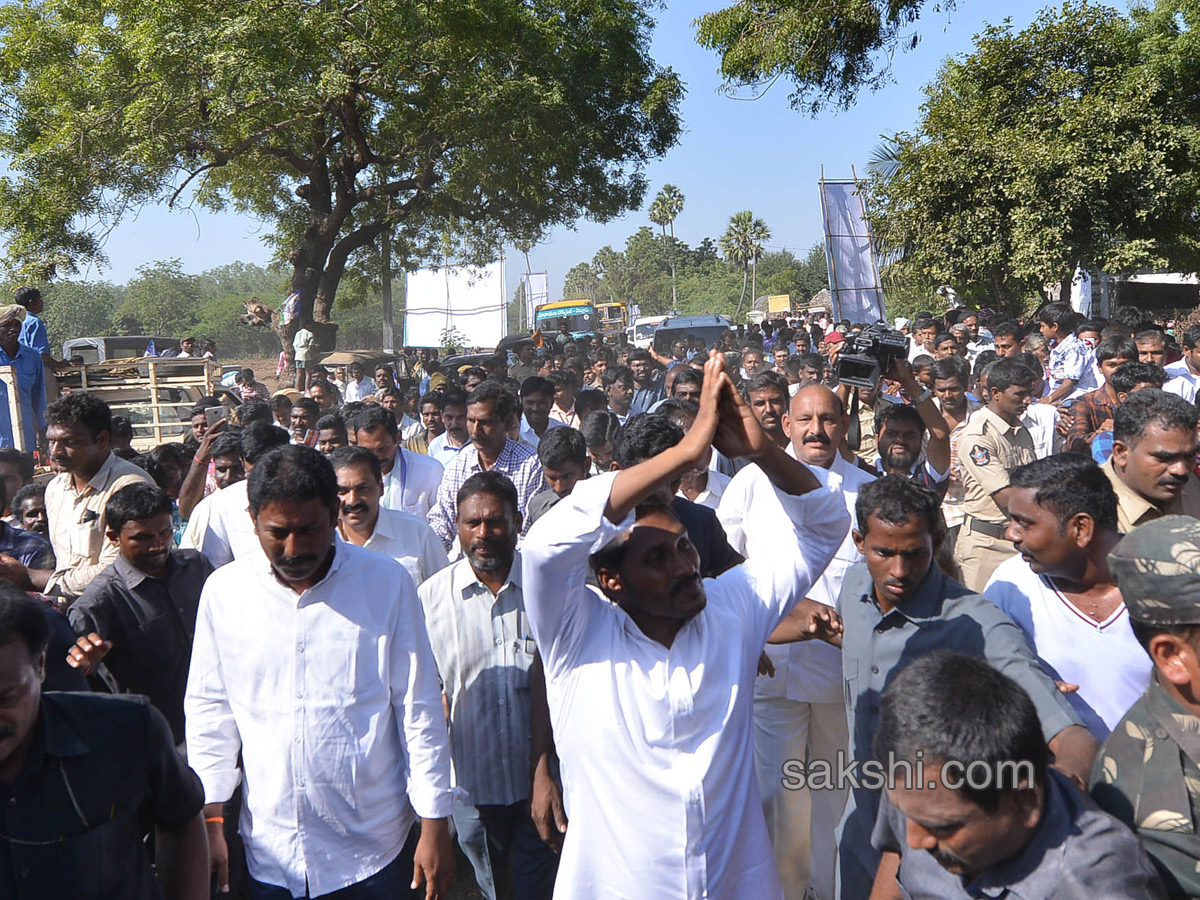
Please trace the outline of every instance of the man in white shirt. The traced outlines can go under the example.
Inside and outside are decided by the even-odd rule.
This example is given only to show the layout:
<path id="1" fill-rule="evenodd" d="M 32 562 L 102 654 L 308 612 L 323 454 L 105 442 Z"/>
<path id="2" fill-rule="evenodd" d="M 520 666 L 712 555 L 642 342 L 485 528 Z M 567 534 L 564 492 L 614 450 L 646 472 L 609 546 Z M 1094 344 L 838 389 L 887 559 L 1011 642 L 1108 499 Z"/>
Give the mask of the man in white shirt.
<path id="1" fill-rule="evenodd" d="M 450 564 L 441 542 L 425 521 L 403 512 L 382 507 L 383 481 L 378 459 L 372 452 L 360 447 L 342 447 L 329 456 L 338 481 L 339 509 L 338 533 L 343 540 L 390 557 L 402 564 L 418 586 L 435 573 Z"/>
<path id="2" fill-rule="evenodd" d="M 1193 389 L 1200 389 L 1200 325 L 1192 325 L 1183 334 L 1180 340 L 1183 358 L 1178 361 L 1165 366 L 1166 372 L 1174 379 L 1182 379 L 1190 383 Z"/>
<path id="3" fill-rule="evenodd" d="M 848 730 L 841 678 L 841 651 L 823 641 L 767 645 L 766 652 L 774 668 L 773 677 L 763 674 L 757 679 L 754 703 L 754 746 L 758 785 L 786 900 L 803 900 L 810 885 L 818 897 L 833 897 L 836 855 L 834 832 L 845 805 L 846 790 L 784 790 L 780 776 L 784 762 L 791 759 L 834 759 L 848 748 Z M 876 477 L 844 459 L 840 451 L 850 422 L 841 400 L 827 387 L 809 384 L 797 392 L 783 421 L 791 440 L 789 454 L 802 461 L 839 493 L 851 517 L 860 487 Z M 734 548 L 749 558 L 756 550 L 746 541 L 746 522 L 757 515 L 758 503 L 749 489 L 753 481 L 739 472 L 725 493 L 718 514 Z M 846 570 L 863 558 L 854 544 L 848 518 L 836 554 L 806 594 L 807 599 L 835 608 Z"/>
<path id="4" fill-rule="evenodd" d="M 258 554 L 259 544 L 250 513 L 248 495 L 248 477 L 256 462 L 270 450 L 288 443 L 288 433 L 275 426 L 256 423 L 244 429 L 241 436 L 243 464 L 247 478 L 237 482 L 202 499 L 193 510 L 181 542 L 182 548 L 199 550 L 216 569 L 237 559 Z"/>
<path id="5" fill-rule="evenodd" d="M 355 444 L 375 454 L 379 460 L 383 477 L 384 493 L 381 505 L 389 509 L 399 510 L 424 519 L 433 505 L 443 472 L 443 465 L 432 457 L 407 451 L 401 448 L 398 427 L 389 410 L 376 406 L 364 409 L 354 416 L 347 428 L 355 431 Z"/>
<path id="6" fill-rule="evenodd" d="M 715 354 L 706 365 L 700 414 L 682 442 L 637 465 L 583 481 L 532 527 L 522 554 L 527 614 L 545 666 L 549 707 L 560 759 L 569 825 L 563 846 L 556 891 L 560 897 L 782 898 L 752 766 L 752 690 L 762 646 L 830 561 L 849 520 L 840 498 L 769 439 L 724 372 L 724 359 Z M 714 579 L 700 580 L 696 550 L 668 505 L 654 497 L 702 460 L 713 440 L 728 457 L 750 457 L 760 501 L 747 525 L 747 543 L 765 550 Z M 808 636 L 821 635 L 827 619 L 805 621 Z M 587 586 L 589 561 L 601 593 Z"/>
<path id="7" fill-rule="evenodd" d="M 343 394 L 345 403 L 363 401 L 373 396 L 375 389 L 374 383 L 366 379 L 361 364 L 353 361 L 348 368 L 348 375 Z"/>
<path id="8" fill-rule="evenodd" d="M 471 444 L 467 423 L 466 395 L 458 390 L 447 390 L 444 395 L 441 414 L 444 431 L 428 443 L 428 455 L 446 467 L 450 465 L 460 452 Z"/>
<path id="9" fill-rule="evenodd" d="M 522 383 L 520 393 L 522 408 L 522 414 L 519 435 L 521 440 L 536 449 L 541 439 L 549 428 L 563 427 L 564 423 L 551 419 L 549 415 L 554 398 L 555 389 L 552 383 L 535 375 L 528 378 Z"/>
<path id="10" fill-rule="evenodd" d="M 1021 628 L 1045 670 L 1058 681 L 1078 688 L 1066 697 L 1096 740 L 1102 742 L 1147 688 L 1153 664 L 1134 635 L 1120 591 L 1109 570 L 1108 555 L 1119 542 L 1117 496 L 1105 473 L 1092 461 L 1075 454 L 1062 454 L 1019 467 L 1011 474 L 1007 534 L 1020 554 L 997 567 L 983 592 Z"/>
<path id="11" fill-rule="evenodd" d="M 456 525 L 464 557 L 426 582 L 418 589 L 450 717 L 452 754 L 458 784 L 470 798 L 456 806 L 454 817 L 459 842 L 474 867 L 477 884 L 490 900 L 498 896 L 550 900 L 558 857 L 539 837 L 530 816 L 531 697 L 529 672 L 535 649 L 525 612 L 520 561 L 516 548 L 521 526 L 515 486 L 500 472 L 481 472 L 470 477 L 459 490 Z"/>
<path id="12" fill-rule="evenodd" d="M 1137 334 L 1134 339 L 1138 354 L 1138 361 L 1164 368 L 1167 378 L 1162 387 L 1165 392 L 1175 394 L 1190 403 L 1195 403 L 1197 390 L 1195 381 L 1190 377 L 1166 370 L 1167 342 L 1164 333 L 1156 329 L 1148 329 Z M 1186 358 L 1180 361 L 1187 369 Z"/>
<path id="13" fill-rule="evenodd" d="M 237 561 L 210 576 L 201 597 L 185 702 L 188 760 L 204 785 L 211 855 L 218 860 L 226 850 L 221 828 L 224 806 L 241 779 L 246 799 L 239 824 L 255 898 L 410 896 L 408 886 L 428 881 L 427 897 L 445 896 L 454 878 L 448 819 L 453 807 L 448 739 L 434 663 L 413 582 L 400 563 L 336 539 L 337 483 L 331 464 L 313 449 L 291 445 L 275 449 L 260 459 L 249 476 L 251 510 L 262 553 Z M 421 817 L 420 842 L 413 838 L 417 816 Z"/>

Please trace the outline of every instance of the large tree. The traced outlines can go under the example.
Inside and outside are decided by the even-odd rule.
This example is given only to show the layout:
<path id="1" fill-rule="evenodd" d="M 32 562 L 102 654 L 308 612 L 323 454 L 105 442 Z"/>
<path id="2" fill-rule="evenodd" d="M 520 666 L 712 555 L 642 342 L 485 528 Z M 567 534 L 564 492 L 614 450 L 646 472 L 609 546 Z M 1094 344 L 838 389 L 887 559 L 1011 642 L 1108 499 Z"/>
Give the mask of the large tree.
<path id="1" fill-rule="evenodd" d="M 897 275 L 934 284 L 949 283 L 961 291 L 1013 309 L 1048 283 L 1066 283 L 1077 265 L 1115 273 L 1147 267 L 1195 271 L 1200 267 L 1200 136 L 1194 76 L 1199 58 L 1190 24 L 1164 10 L 1132 20 L 1111 9 L 1074 2 L 1044 13 L 1029 27 L 1017 33 L 1009 24 L 985 29 L 971 55 L 946 62 L 927 95 L 916 130 L 894 136 L 894 164 L 875 166 L 872 176 L 872 222 Z"/>
<path id="2" fill-rule="evenodd" d="M 668 227 L 670 232 L 669 256 L 671 272 L 672 307 L 676 308 L 678 303 L 676 277 L 677 278 L 675 251 L 674 221 L 682 210 L 685 199 L 679 188 L 672 184 L 666 184 L 658 194 L 649 209 L 649 219 L 661 228 L 664 243 L 668 242 Z"/>
<path id="3" fill-rule="evenodd" d="M 643 165 L 677 141 L 682 83 L 650 58 L 648 0 L 223 0 L 22 0 L 0 6 L 0 149 L 9 169 L 0 186 L 0 227 L 8 237 L 9 264 L 46 277 L 71 272 L 78 263 L 103 259 L 102 234 L 145 203 L 194 203 L 217 210 L 228 206 L 266 222 L 280 259 L 289 261 L 303 315 L 327 322 L 343 271 L 387 233 L 400 263 L 436 257 L 444 234 L 453 234 L 455 255 L 476 262 L 491 256 L 505 237 L 529 236 L 585 216 L 603 221 L 640 205 L 645 188 Z"/>
<path id="4" fill-rule="evenodd" d="M 757 263 L 762 254 L 765 243 L 771 236 L 770 229 L 762 219 L 755 217 L 751 211 L 745 210 L 734 214 L 731 218 L 726 230 L 721 237 L 719 243 L 723 257 L 731 265 L 742 269 L 743 277 L 742 289 L 735 315 L 739 316 L 744 302 L 749 277 L 753 268 L 755 282 L 757 277 Z M 755 284 L 751 300 L 752 306 L 755 298 L 756 288 Z"/>
<path id="5" fill-rule="evenodd" d="M 912 29 L 928 0 L 738 0 L 727 7 L 701 16 L 696 23 L 699 43 L 720 52 L 720 70 L 729 91 L 747 88 L 760 93 L 782 78 L 792 83 L 791 106 L 815 115 L 826 107 L 850 108 L 860 88 L 875 89 L 888 81 L 891 59 L 898 49 L 915 47 L 919 37 Z M 956 0 L 938 0 L 931 4 L 936 11 L 954 10 Z"/>

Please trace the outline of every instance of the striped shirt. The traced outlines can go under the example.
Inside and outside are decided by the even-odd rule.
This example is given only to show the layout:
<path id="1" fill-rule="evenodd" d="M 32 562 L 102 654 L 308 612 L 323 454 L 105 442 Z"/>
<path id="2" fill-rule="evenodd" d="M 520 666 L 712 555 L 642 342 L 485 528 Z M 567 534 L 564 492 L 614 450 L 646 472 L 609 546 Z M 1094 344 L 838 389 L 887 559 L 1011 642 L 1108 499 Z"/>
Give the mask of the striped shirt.
<path id="1" fill-rule="evenodd" d="M 418 590 L 437 667 L 449 705 L 451 752 L 458 785 L 466 790 L 473 805 L 509 805 L 529 799 L 530 710 L 529 669 L 533 659 L 534 645 L 524 609 L 520 555 L 515 558 L 507 581 L 495 596 L 478 579 L 465 558 L 429 578 Z"/>
<path id="2" fill-rule="evenodd" d="M 478 449 L 472 444 L 463 449 L 446 468 L 432 508 L 429 513 L 429 522 L 447 550 L 451 548 L 457 535 L 457 493 L 469 477 L 485 470 L 479 459 Z M 507 476 L 515 485 L 518 497 L 518 510 L 524 518 L 530 499 L 545 487 L 542 467 L 534 449 L 525 444 L 508 439 L 491 469 Z M 527 522 L 523 527 L 523 532 L 528 526 Z"/>

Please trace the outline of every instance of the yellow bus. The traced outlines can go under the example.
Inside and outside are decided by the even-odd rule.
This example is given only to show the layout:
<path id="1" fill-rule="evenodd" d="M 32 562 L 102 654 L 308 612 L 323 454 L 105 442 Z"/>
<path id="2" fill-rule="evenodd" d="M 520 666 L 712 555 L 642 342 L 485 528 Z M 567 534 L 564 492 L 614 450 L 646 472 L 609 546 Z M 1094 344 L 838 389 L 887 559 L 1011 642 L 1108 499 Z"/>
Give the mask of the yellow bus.
<path id="1" fill-rule="evenodd" d="M 587 299 L 554 302 L 541 305 L 535 309 L 535 326 L 546 338 L 551 340 L 560 332 L 562 324 L 566 324 L 568 331 L 573 338 L 595 335 L 597 319 L 595 303 Z"/>
<path id="2" fill-rule="evenodd" d="M 596 303 L 597 330 L 600 334 L 609 337 L 613 337 L 623 332 L 628 323 L 628 317 L 626 304 L 618 302 Z"/>

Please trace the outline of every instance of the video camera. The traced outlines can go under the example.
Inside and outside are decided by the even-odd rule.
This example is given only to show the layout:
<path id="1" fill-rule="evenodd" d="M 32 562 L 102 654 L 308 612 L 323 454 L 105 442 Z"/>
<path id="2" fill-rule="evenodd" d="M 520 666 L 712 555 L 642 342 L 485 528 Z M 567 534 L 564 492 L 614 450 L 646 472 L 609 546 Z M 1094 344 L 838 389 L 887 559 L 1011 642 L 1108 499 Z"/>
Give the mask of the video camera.
<path id="1" fill-rule="evenodd" d="M 855 387 L 874 388 L 895 359 L 907 357 L 908 339 L 902 332 L 891 329 L 881 322 L 868 327 L 858 334 L 847 338 L 846 348 L 835 363 L 834 372 L 837 382 Z"/>

